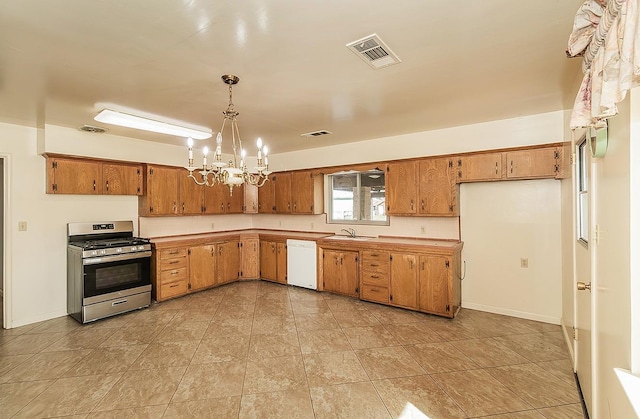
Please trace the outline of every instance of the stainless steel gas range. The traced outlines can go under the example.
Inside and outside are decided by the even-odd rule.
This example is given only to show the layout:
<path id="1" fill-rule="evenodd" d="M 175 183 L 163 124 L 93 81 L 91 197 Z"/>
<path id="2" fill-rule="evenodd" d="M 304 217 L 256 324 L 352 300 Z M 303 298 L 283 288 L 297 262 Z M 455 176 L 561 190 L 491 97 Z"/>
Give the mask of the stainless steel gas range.
<path id="1" fill-rule="evenodd" d="M 151 246 L 148 239 L 133 237 L 133 221 L 119 221 L 115 222 L 85 223 L 68 223 L 67 279 L 67 313 L 83 324 L 106 317 L 149 306 L 151 302 L 151 287 L 150 272 Z"/>

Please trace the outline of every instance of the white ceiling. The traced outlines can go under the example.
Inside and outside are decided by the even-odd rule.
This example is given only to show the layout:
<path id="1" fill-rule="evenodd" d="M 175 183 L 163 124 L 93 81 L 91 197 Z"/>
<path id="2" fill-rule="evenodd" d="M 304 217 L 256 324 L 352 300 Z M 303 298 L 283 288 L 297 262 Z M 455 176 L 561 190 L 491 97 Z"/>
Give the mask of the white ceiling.
<path id="1" fill-rule="evenodd" d="M 86 124 L 104 126 L 113 134 L 182 145 L 185 139 L 107 126 L 94 121 L 92 117 L 108 103 L 219 131 L 229 90 L 219 77 L 228 72 L 241 77 L 233 91 L 245 148 L 251 147 L 256 137 L 260 135 L 275 153 L 557 110 L 571 106 L 581 62 L 566 58 L 564 53 L 575 13 L 583 0 L 548 0 L 526 1 L 500 0 L 253 0 L 235 1 L 165 0 L 143 1 L 121 0 L 7 0 L 0 3 L 0 121 L 37 126 L 48 124 L 76 127 Z M 375 71 L 346 48 L 345 44 L 376 32 L 403 62 Z M 326 137 L 304 138 L 300 134 L 323 129 L 334 132 Z"/>

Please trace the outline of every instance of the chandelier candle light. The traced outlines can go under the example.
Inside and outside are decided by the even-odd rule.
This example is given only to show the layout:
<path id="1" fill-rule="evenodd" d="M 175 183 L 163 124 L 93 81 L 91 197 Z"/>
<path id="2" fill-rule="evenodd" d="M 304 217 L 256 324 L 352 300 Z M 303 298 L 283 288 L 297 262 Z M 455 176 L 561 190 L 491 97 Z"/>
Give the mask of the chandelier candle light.
<path id="1" fill-rule="evenodd" d="M 188 177 L 192 178 L 196 184 L 210 186 L 220 184 L 229 185 L 231 195 L 234 187 L 246 183 L 260 187 L 264 185 L 270 173 L 268 169 L 268 148 L 263 143 L 261 138 L 257 138 L 257 164 L 254 169 L 257 173 L 250 173 L 246 166 L 246 151 L 243 149 L 237 122 L 238 112 L 234 110 L 232 99 L 232 86 L 239 82 L 239 77 L 232 75 L 223 75 L 221 80 L 229 86 L 229 103 L 227 108 L 223 113 L 224 117 L 221 129 L 216 138 L 216 147 L 213 157 L 213 162 L 208 166 L 207 159 L 209 151 L 208 147 L 203 147 L 203 162 L 201 170 L 193 164 L 193 139 L 188 137 Z M 232 141 L 233 159 L 226 163 L 222 161 L 222 136 L 227 120 L 230 120 Z M 200 174 L 200 180 L 193 174 L 194 170 Z M 238 147 L 240 151 L 240 160 L 238 165 Z"/>

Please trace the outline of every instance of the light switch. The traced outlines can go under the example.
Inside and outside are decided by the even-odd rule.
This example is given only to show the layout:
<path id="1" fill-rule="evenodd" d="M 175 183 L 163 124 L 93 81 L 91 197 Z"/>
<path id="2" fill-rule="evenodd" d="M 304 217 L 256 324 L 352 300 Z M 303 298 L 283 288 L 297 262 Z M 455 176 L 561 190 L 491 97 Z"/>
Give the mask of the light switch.
<path id="1" fill-rule="evenodd" d="M 528 258 L 521 258 L 521 268 L 528 268 Z"/>
<path id="2" fill-rule="evenodd" d="M 27 231 L 27 222 L 25 221 L 19 221 L 18 224 L 18 231 Z"/>

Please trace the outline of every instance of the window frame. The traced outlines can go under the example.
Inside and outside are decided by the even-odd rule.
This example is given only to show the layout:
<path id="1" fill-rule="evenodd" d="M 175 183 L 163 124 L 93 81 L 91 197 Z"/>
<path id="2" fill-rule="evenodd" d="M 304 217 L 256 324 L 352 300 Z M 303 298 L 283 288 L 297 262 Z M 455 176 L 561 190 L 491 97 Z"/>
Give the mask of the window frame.
<path id="1" fill-rule="evenodd" d="M 588 248 L 590 227 L 589 213 L 589 148 L 587 136 L 585 134 L 576 144 L 576 229 L 577 241 Z"/>
<path id="2" fill-rule="evenodd" d="M 374 171 L 370 170 L 368 171 L 354 171 L 340 172 L 327 175 L 325 183 L 328 185 L 327 190 L 327 224 L 360 225 L 385 226 L 390 226 L 390 219 L 385 207 L 385 221 L 367 220 L 363 220 L 360 218 L 362 214 L 360 206 L 360 193 L 362 186 L 361 177 L 364 175 L 371 175 Z M 358 197 L 353 197 L 356 202 L 358 218 L 357 219 L 347 220 L 333 219 L 333 209 L 334 205 L 333 192 L 333 176 L 352 174 L 357 176 L 356 188 L 358 192 Z M 377 172 L 385 174 L 383 171 L 375 170 Z M 385 190 L 385 203 L 387 198 Z"/>

